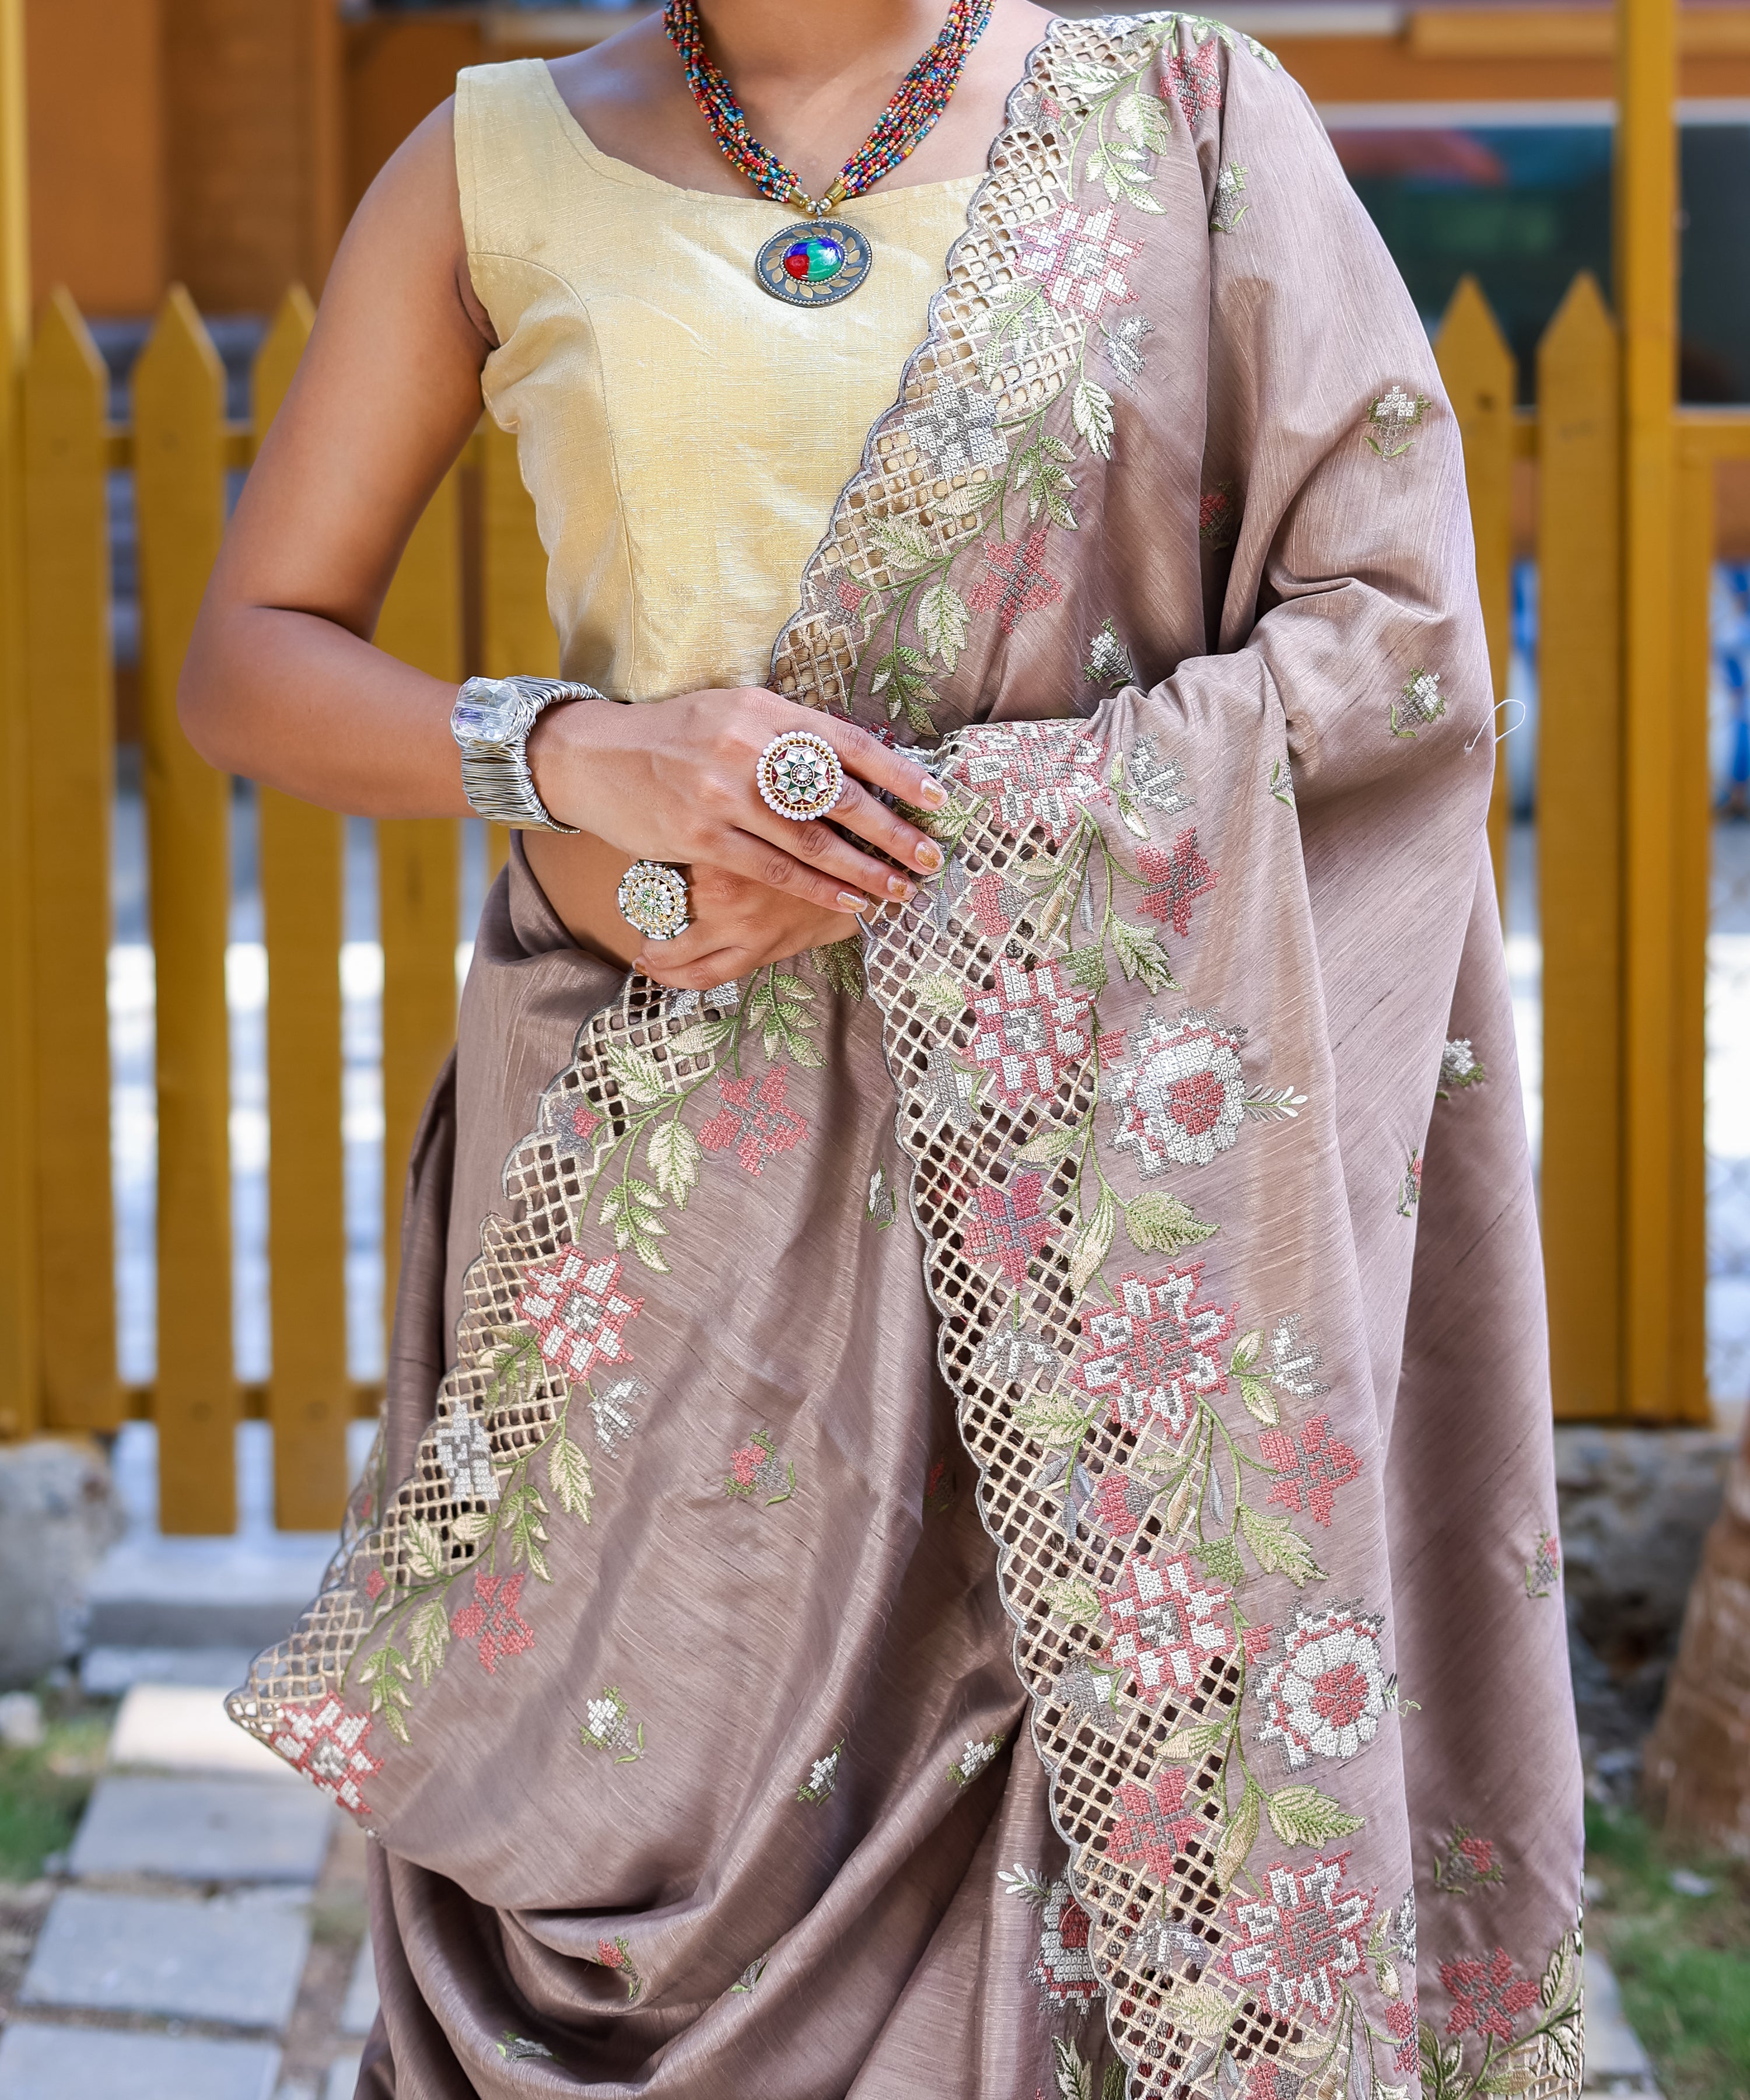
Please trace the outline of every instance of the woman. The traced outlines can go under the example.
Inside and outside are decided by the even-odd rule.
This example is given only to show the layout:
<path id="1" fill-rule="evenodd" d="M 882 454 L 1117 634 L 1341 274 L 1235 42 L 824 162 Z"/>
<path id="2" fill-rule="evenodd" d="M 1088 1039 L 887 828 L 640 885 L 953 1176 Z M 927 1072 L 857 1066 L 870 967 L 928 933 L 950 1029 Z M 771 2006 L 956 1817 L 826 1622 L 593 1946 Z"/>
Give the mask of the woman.
<path id="1" fill-rule="evenodd" d="M 348 1806 L 370 1832 L 381 2014 L 360 2093 L 841 2096 L 1247 2093 L 1577 2090 L 1579 1786 L 1565 1661 L 1534 1215 L 1486 836 L 1492 714 L 1455 426 L 1415 313 L 1301 94 L 1261 47 L 1197 17 L 1055 23 L 1020 0 L 841 0 L 831 20 L 792 0 L 684 0 L 584 55 L 470 72 L 374 186 L 337 262 L 308 357 L 240 505 L 184 678 L 184 721 L 210 761 L 333 806 L 388 817 L 488 810 L 525 827 L 482 923 L 456 1049 L 416 1148 L 383 1442 L 321 1596 L 231 1703 L 236 1717 Z M 407 532 L 475 421 L 482 386 L 536 500 L 567 686 L 449 689 L 377 654 L 368 636 Z"/>

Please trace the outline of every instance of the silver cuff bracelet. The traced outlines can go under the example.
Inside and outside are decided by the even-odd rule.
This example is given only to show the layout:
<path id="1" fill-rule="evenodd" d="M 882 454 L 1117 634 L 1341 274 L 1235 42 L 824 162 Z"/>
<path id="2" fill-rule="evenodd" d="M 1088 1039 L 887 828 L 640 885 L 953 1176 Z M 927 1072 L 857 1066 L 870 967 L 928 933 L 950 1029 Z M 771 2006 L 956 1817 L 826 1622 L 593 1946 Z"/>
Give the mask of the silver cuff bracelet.
<path id="1" fill-rule="evenodd" d="M 527 764 L 527 740 L 544 709 L 559 702 L 606 697 L 586 684 L 524 676 L 502 679 L 474 677 L 463 683 L 452 711 L 451 731 L 460 749 L 462 783 L 468 802 L 478 816 L 513 827 L 573 834 L 580 828 L 558 822 L 545 807 L 536 789 Z"/>

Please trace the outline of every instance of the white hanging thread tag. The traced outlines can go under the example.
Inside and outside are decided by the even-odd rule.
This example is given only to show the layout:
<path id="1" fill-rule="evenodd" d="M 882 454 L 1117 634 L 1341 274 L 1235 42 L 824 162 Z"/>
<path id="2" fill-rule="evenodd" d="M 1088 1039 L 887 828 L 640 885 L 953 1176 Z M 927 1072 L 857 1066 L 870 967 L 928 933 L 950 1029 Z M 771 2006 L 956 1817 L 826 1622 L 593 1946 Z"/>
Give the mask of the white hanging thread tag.
<path id="1" fill-rule="evenodd" d="M 1497 746 L 1502 743 L 1528 719 L 1528 709 L 1524 703 L 1516 698 L 1510 697 L 1496 704 L 1491 712 L 1490 722 L 1492 726 L 1495 717 L 1505 710 L 1517 706 L 1520 710 L 1519 717 L 1497 734 L 1494 740 Z M 1463 748 L 1467 755 L 1474 749 L 1483 731 L 1480 728 Z"/>

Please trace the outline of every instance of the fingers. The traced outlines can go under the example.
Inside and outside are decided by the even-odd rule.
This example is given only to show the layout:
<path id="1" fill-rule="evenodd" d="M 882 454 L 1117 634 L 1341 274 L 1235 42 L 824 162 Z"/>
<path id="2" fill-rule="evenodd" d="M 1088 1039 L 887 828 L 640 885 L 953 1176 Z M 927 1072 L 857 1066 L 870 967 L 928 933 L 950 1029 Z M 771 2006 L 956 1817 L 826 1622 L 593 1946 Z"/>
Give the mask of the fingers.
<path id="1" fill-rule="evenodd" d="M 669 990 L 712 990 L 740 977 L 750 967 L 757 967 L 760 958 L 747 949 L 718 946 L 691 961 L 684 962 L 663 956 L 660 951 L 639 958 L 635 966 L 651 981 Z"/>
<path id="2" fill-rule="evenodd" d="M 865 908 L 871 898 L 906 898 L 915 893 L 915 885 L 884 863 L 857 849 L 822 823 L 795 826 L 774 818 L 774 828 L 782 825 L 781 838 L 735 829 L 728 829 L 712 847 L 712 863 L 795 899 L 825 910 L 852 915 Z"/>
<path id="3" fill-rule="evenodd" d="M 911 807 L 931 810 L 942 807 L 948 799 L 947 792 L 922 765 L 859 726 L 822 715 L 814 710 L 797 708 L 796 712 L 810 717 L 806 726 L 832 745 L 849 773 L 879 789 L 895 795 Z"/>
<path id="4" fill-rule="evenodd" d="M 831 814 L 831 822 L 851 830 L 893 860 L 926 877 L 941 871 L 944 858 L 941 847 L 854 780 L 848 778 L 843 792 Z M 902 893 L 889 885 L 875 894 L 900 896 Z"/>

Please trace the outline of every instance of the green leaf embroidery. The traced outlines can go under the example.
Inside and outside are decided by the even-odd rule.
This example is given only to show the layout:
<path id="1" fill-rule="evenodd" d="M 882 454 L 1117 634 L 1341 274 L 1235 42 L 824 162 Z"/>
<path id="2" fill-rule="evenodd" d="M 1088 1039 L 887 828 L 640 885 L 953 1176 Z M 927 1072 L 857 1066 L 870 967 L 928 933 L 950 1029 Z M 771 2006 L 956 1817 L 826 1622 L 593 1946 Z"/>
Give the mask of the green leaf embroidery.
<path id="1" fill-rule="evenodd" d="M 703 1150 L 693 1132 L 677 1118 L 662 1123 L 651 1132 L 648 1149 L 649 1162 L 659 1191 L 683 1210 L 699 1180 Z"/>
<path id="2" fill-rule="evenodd" d="M 1175 2026 L 1183 2027 L 1201 2038 L 1214 2039 L 1225 2035 L 1238 2015 L 1235 2008 L 1212 1988 L 1200 1983 L 1184 1984 L 1166 1996 L 1164 2003 Z"/>
<path id="3" fill-rule="evenodd" d="M 1121 2062 L 1113 2062 L 1109 2064 L 1102 2081 L 1101 2100 L 1125 2100 L 1126 2073 Z"/>
<path id="4" fill-rule="evenodd" d="M 914 979 L 910 988 L 920 1004 L 944 1017 L 955 1017 L 963 1012 L 967 1003 L 966 990 L 959 980 L 945 973 L 936 973 Z"/>
<path id="5" fill-rule="evenodd" d="M 434 1580 L 447 1571 L 447 1555 L 441 1537 L 436 1528 L 425 1520 L 414 1520 L 403 1534 L 407 1566 L 413 1578 L 421 1581 Z"/>
<path id="6" fill-rule="evenodd" d="M 1236 1589 L 1245 1580 L 1245 1568 L 1239 1551 L 1230 1536 L 1224 1536 L 1194 1546 L 1195 1554 L 1208 1577 L 1231 1589 Z"/>
<path id="7" fill-rule="evenodd" d="M 1102 950 L 1095 946 L 1069 950 L 1060 960 L 1070 977 L 1096 999 L 1108 983 L 1108 973 Z"/>
<path id="8" fill-rule="evenodd" d="M 1175 1253 L 1210 1238 L 1219 1229 L 1198 1220 L 1188 1205 L 1177 1198 L 1162 1193 L 1148 1193 L 1132 1200 L 1126 1207 L 1125 1220 L 1127 1233 L 1138 1251 Z"/>
<path id="9" fill-rule="evenodd" d="M 1047 1584 L 1042 1593 L 1051 1614 L 1073 1624 L 1091 1623 L 1098 1617 L 1100 1608 L 1098 1595 L 1093 1585 L 1083 1579 L 1073 1578 Z"/>
<path id="10" fill-rule="evenodd" d="M 1153 933 L 1119 919 L 1113 922 L 1113 939 L 1122 969 L 1128 980 L 1139 977 L 1151 993 L 1177 987 L 1168 959 Z"/>
<path id="11" fill-rule="evenodd" d="M 1091 2069 L 1072 2040 L 1054 2036 L 1053 2045 L 1056 2081 L 1060 2100 L 1093 2100 Z"/>
<path id="12" fill-rule="evenodd" d="M 819 947 L 811 951 L 811 960 L 831 990 L 842 995 L 860 1000 L 865 994 L 865 982 L 860 942 L 853 938 Z"/>
<path id="13" fill-rule="evenodd" d="M 392 1644 L 386 1644 L 366 1658 L 360 1669 L 360 1682 L 369 1689 L 372 1711 L 381 1713 L 391 1732 L 404 1745 L 411 1740 L 403 1711 L 410 1701 L 404 1685 L 412 1676 L 405 1657 Z"/>
<path id="14" fill-rule="evenodd" d="M 1061 1449 L 1078 1441 L 1087 1430 L 1092 1416 L 1061 1393 L 1034 1396 L 1024 1401 L 1015 1413 L 1016 1425 L 1030 1439 L 1048 1449 Z"/>
<path id="15" fill-rule="evenodd" d="M 660 1069 L 646 1052 L 610 1043 L 606 1047 L 610 1067 L 623 1095 L 634 1106 L 648 1108 L 657 1105 L 666 1097 L 667 1084 Z"/>
<path id="16" fill-rule="evenodd" d="M 1205 1723 L 1175 1731 L 1163 1745 L 1163 1754 L 1173 1762 L 1196 1762 L 1221 1743 L 1228 1730 L 1226 1723 Z"/>
<path id="17" fill-rule="evenodd" d="M 556 1500 L 563 1512 L 589 1521 L 590 1507 L 594 1490 L 590 1462 L 582 1449 L 561 1429 L 549 1447 L 548 1455 L 548 1476 Z"/>
<path id="18" fill-rule="evenodd" d="M 1214 1868 L 1214 1880 L 1222 1890 L 1228 1890 L 1243 1867 L 1258 1835 L 1263 1798 L 1261 1790 L 1248 1774 L 1239 1807 L 1228 1820 L 1217 1849 Z"/>
<path id="19" fill-rule="evenodd" d="M 967 638 L 970 617 L 968 608 L 958 593 L 946 580 L 938 581 L 924 592 L 918 609 L 917 624 L 929 652 L 950 673 L 954 670 Z"/>
<path id="20" fill-rule="evenodd" d="M 1334 1799 L 1309 1784 L 1284 1787 L 1269 1797 L 1267 1806 L 1271 1826 L 1284 1843 L 1293 1846 L 1316 1846 L 1355 1833 L 1363 1827 L 1366 1819 L 1347 1813 Z"/>
<path id="21" fill-rule="evenodd" d="M 1063 1127 L 1048 1127 L 1034 1137 L 1017 1152 L 1016 1158 L 1020 1163 L 1037 1165 L 1055 1165 L 1066 1156 L 1084 1134 L 1085 1123 Z"/>
<path id="22" fill-rule="evenodd" d="M 1170 115 L 1166 104 L 1157 97 L 1139 90 L 1121 99 L 1113 115 L 1117 126 L 1150 152 L 1157 153 L 1168 150 L 1171 138 Z"/>
<path id="23" fill-rule="evenodd" d="M 536 1489 L 527 1483 L 505 1497 L 501 1507 L 504 1523 L 509 1537 L 513 1565 L 526 1561 L 539 1580 L 551 1581 L 551 1576 L 540 1547 L 549 1538 L 540 1520 L 546 1512 L 546 1505 Z"/>
<path id="24" fill-rule="evenodd" d="M 1109 1254 L 1115 1233 L 1117 1219 L 1117 1200 L 1109 1190 L 1103 1190 L 1092 1217 L 1084 1224 L 1071 1255 L 1069 1277 L 1071 1290 L 1078 1295 L 1085 1291 Z"/>
<path id="25" fill-rule="evenodd" d="M 490 1511 L 481 1510 L 462 1511 L 450 1520 L 451 1537 L 467 1544 L 474 1544 L 484 1538 L 494 1528 L 494 1518 Z"/>
<path id="26" fill-rule="evenodd" d="M 913 571 L 929 566 L 937 558 L 937 552 L 916 523 L 903 518 L 891 518 L 872 521 L 870 527 L 871 536 L 894 562 Z"/>
<path id="27" fill-rule="evenodd" d="M 424 1600 L 409 1617 L 405 1629 L 413 1665 L 423 1683 L 429 1685 L 445 1660 L 449 1640 L 449 1622 L 443 1599 L 435 1596 Z"/>
<path id="28" fill-rule="evenodd" d="M 738 1026 L 734 1018 L 720 1018 L 692 1024 L 668 1043 L 671 1055 L 681 1059 L 711 1054 L 734 1038 Z"/>
<path id="29" fill-rule="evenodd" d="M 1084 377 L 1078 382 L 1072 397 L 1072 419 L 1075 428 L 1092 451 L 1103 457 L 1110 457 L 1113 429 L 1112 397 L 1101 386 Z"/>
<path id="30" fill-rule="evenodd" d="M 1263 1515 L 1249 1503 L 1241 1503 L 1238 1519 L 1247 1544 L 1264 1573 L 1283 1572 L 1298 1588 L 1310 1580 L 1325 1580 L 1307 1542 L 1284 1520 Z"/>

